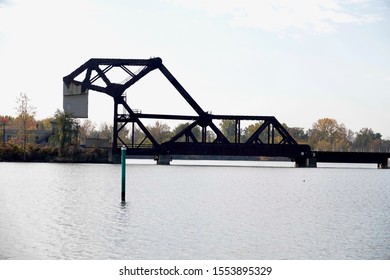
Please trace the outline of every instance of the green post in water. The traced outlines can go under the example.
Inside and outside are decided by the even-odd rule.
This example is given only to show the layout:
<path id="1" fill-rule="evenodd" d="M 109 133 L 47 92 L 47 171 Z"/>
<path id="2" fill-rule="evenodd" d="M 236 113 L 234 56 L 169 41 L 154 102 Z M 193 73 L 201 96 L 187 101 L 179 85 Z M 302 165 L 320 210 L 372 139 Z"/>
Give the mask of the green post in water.
<path id="1" fill-rule="evenodd" d="M 121 179 L 122 185 L 121 198 L 122 202 L 125 202 L 126 192 L 126 156 L 126 146 L 122 146 L 121 151 L 121 155 L 122 173 L 122 181 Z"/>

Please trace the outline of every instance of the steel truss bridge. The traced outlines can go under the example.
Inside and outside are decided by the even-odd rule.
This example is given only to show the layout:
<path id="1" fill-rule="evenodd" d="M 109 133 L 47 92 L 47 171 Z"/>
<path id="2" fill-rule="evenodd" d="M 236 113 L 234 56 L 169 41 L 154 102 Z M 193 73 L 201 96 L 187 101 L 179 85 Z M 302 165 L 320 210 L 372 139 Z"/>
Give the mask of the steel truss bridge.
<path id="1" fill-rule="evenodd" d="M 91 90 L 104 93 L 112 97 L 114 102 L 114 108 L 112 154 L 114 162 L 119 160 L 120 148 L 124 144 L 127 148 L 127 155 L 131 157 L 154 156 L 158 164 L 168 164 L 172 158 L 177 156 L 220 157 L 285 157 L 295 161 L 297 167 L 315 167 L 317 162 L 343 162 L 376 163 L 382 168 L 388 167 L 388 161 L 390 153 L 348 153 L 326 152 L 313 152 L 308 145 L 298 144 L 294 139 L 275 117 L 267 116 L 214 115 L 205 111 L 201 107 L 163 64 L 161 58 L 139 59 L 112 59 L 94 58 L 89 60 L 63 79 L 64 89 L 77 88 L 77 94 L 84 94 Z M 125 92 L 141 79 L 154 70 L 159 70 L 197 114 L 193 115 L 145 114 L 133 108 L 128 104 Z M 160 143 L 143 122 L 148 119 L 185 121 L 186 125 L 167 141 Z M 214 123 L 214 121 L 228 120 L 234 123 L 234 139 L 225 135 Z M 260 123 L 259 127 L 244 140 L 241 134 L 241 125 L 242 121 L 256 121 Z M 114 69 L 122 71 L 128 77 L 120 82 L 114 82 L 108 73 Z M 120 137 L 120 132 L 130 125 L 131 139 L 129 144 Z M 135 125 L 143 132 L 144 136 L 142 140 L 136 142 L 134 130 Z M 125 113 L 119 113 L 119 106 L 123 106 Z M 195 134 L 195 128 L 201 131 L 201 136 Z M 209 132 L 213 133 L 214 137 L 208 137 Z"/>

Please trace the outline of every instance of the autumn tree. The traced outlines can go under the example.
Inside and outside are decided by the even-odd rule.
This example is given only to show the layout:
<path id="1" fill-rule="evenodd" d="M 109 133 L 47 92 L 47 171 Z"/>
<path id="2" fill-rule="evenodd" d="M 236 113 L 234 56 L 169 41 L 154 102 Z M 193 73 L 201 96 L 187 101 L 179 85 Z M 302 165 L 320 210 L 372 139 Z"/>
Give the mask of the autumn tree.
<path id="1" fill-rule="evenodd" d="M 353 138 L 353 132 L 346 128 L 344 124 L 339 124 L 335 119 L 327 118 L 323 118 L 314 123 L 311 130 L 308 131 L 308 143 L 312 148 L 313 150 L 328 151 L 347 151 L 351 147 L 351 143 Z"/>

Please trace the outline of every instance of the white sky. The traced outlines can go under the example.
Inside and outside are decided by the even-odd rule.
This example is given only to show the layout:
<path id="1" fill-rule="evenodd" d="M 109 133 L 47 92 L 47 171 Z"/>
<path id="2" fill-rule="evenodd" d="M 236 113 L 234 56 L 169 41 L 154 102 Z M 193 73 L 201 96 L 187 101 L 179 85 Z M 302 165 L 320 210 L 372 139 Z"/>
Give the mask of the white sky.
<path id="1" fill-rule="evenodd" d="M 218 114 L 273 115 L 281 122 L 307 129 L 318 119 L 326 117 L 334 118 L 356 132 L 366 126 L 390 139 L 390 0 L 297 0 L 293 1 L 271 0 L 143 0 L 70 0 L 64 1 L 42 0 L 0 0 L 0 115 L 15 115 L 16 99 L 20 92 L 26 93 L 36 107 L 38 119 L 52 116 L 58 107 L 62 109 L 62 79 L 91 57 L 140 58 L 161 57 L 166 66 L 204 110 Z M 175 90 L 169 86 L 160 73 L 154 72 L 127 91 L 132 107 L 151 113 L 192 113 Z M 102 93 L 90 92 L 89 118 L 95 123 L 112 122 L 112 100 Z"/>

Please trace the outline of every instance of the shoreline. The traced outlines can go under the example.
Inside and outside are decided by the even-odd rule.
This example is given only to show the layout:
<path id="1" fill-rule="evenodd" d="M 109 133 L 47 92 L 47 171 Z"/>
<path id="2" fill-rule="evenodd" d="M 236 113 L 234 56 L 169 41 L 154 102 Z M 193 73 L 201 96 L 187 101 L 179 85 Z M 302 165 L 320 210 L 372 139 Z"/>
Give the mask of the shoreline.
<path id="1" fill-rule="evenodd" d="M 77 148 L 72 146 L 60 152 L 59 148 L 47 146 L 42 147 L 36 146 L 27 146 L 25 150 L 16 145 L 8 144 L 0 146 L 0 162 L 36 162 L 59 163 L 111 163 L 109 160 L 109 153 L 107 149 L 97 148 Z"/>

